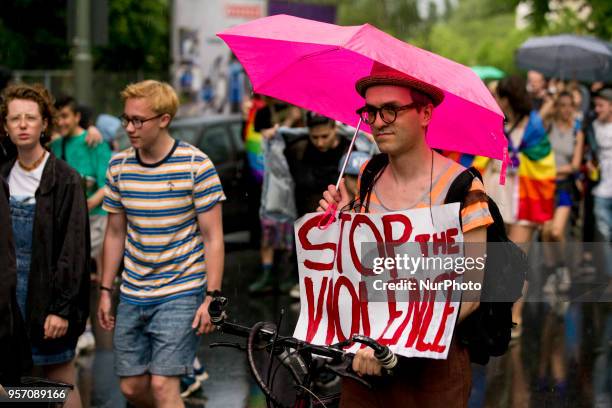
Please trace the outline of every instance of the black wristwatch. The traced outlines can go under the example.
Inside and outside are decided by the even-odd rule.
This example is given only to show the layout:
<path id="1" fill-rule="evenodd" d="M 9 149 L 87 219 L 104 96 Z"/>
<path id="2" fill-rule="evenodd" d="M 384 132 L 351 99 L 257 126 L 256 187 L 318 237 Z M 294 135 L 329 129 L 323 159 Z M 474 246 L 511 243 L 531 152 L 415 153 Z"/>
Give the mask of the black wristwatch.
<path id="1" fill-rule="evenodd" d="M 206 296 L 209 296 L 213 298 L 223 296 L 221 291 L 220 290 L 216 290 L 210 291 L 207 290 L 206 292 Z"/>

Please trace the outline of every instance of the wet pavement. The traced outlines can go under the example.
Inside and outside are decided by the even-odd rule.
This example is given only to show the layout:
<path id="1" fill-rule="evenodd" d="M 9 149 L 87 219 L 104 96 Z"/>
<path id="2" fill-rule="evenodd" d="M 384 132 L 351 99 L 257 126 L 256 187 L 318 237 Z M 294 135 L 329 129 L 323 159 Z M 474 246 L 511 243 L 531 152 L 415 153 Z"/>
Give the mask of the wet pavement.
<path id="1" fill-rule="evenodd" d="M 553 301 L 527 302 L 524 307 L 522 336 L 513 342 L 509 351 L 504 356 L 492 359 L 486 367 L 473 365 L 473 385 L 470 407 L 612 407 L 612 303 L 599 302 L 567 301 L 560 297 Z M 217 341 L 241 341 L 237 338 L 220 333 L 215 333 L 202 339 L 198 354 L 211 377 L 203 384 L 203 390 L 185 400 L 188 407 L 224 408 L 229 407 L 264 407 L 265 401 L 251 380 L 244 352 L 230 348 L 209 348 L 210 343 Z M 286 310 L 281 334 L 291 334 L 297 317 L 297 309 L 288 296 L 250 297 L 246 286 L 256 278 L 259 268 L 259 251 L 235 249 L 227 253 L 224 291 L 232 303 L 227 307 L 231 319 L 249 326 L 260 320 L 277 321 L 281 308 Z M 113 360 L 110 339 L 108 335 L 98 341 L 95 352 L 79 357 L 79 386 L 87 407 L 124 407 L 125 403 L 119 390 L 117 378 L 113 374 Z M 531 280 L 530 294 L 541 290 L 542 282 Z M 606 279 L 596 276 L 590 276 L 588 282 Z M 577 267 L 572 275 L 579 273 Z"/>

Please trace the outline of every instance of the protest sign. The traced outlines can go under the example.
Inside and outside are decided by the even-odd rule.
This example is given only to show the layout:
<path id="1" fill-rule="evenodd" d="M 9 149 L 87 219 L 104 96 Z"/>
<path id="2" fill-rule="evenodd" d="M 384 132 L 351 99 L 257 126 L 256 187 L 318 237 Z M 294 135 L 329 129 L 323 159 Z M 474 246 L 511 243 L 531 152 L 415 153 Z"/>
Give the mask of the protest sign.
<path id="1" fill-rule="evenodd" d="M 331 344 L 345 340 L 354 334 L 363 334 L 389 346 L 393 352 L 408 357 L 446 359 L 459 308 L 458 297 L 448 295 L 457 288 L 438 284 L 450 281 L 461 281 L 461 275 L 451 268 L 424 268 L 425 262 L 411 262 L 414 267 L 407 275 L 398 261 L 419 258 L 425 260 L 442 255 L 449 259 L 463 257 L 463 238 L 459 218 L 459 203 L 427 208 L 380 214 L 339 213 L 338 220 L 325 229 L 318 228 L 323 213 L 307 214 L 295 223 L 295 232 L 300 284 L 301 311 L 293 336 L 314 344 Z M 373 260 L 367 255 L 364 248 L 373 248 L 377 253 Z M 364 346 L 356 344 L 346 350 L 353 352 Z M 396 291 L 399 282 L 404 285 L 404 291 Z M 410 253 L 408 248 L 419 248 L 418 253 Z"/>

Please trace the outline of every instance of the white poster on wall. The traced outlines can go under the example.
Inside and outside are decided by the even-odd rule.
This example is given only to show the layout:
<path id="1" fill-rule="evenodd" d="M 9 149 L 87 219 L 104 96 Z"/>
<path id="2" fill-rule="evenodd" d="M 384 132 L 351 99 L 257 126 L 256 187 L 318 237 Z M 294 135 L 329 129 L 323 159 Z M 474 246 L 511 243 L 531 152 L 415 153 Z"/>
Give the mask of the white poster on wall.
<path id="1" fill-rule="evenodd" d="M 240 111 L 238 103 L 242 98 L 247 87 L 245 75 L 238 63 L 234 61 L 228 47 L 215 34 L 228 28 L 265 16 L 267 9 L 266 0 L 174 0 L 172 18 L 172 57 L 173 65 L 172 78 L 173 84 L 180 94 L 184 112 L 189 111 L 196 114 L 205 113 L 223 113 Z"/>

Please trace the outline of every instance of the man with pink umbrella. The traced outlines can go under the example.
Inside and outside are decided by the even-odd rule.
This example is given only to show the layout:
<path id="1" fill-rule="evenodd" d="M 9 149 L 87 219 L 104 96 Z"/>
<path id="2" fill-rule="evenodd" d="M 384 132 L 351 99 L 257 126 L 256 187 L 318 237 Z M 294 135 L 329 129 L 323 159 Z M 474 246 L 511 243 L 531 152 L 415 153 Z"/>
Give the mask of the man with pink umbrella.
<path id="1" fill-rule="evenodd" d="M 370 126 L 376 142 L 382 154 L 373 159 L 381 162 L 364 204 L 360 202 L 362 211 L 387 212 L 442 205 L 453 180 L 465 170 L 461 165 L 433 151 L 426 142 L 427 130 L 435 107 L 443 101 L 444 94 L 436 87 L 415 79 L 381 64 L 374 64 L 371 74 L 357 81 L 356 89 L 365 99 L 365 106 L 359 110 L 362 120 Z M 378 382 L 374 380 L 372 390 L 351 379 L 344 379 L 342 386 L 341 407 L 378 407 L 421 406 L 440 407 L 467 406 L 471 385 L 470 359 L 467 348 L 460 344 L 455 335 L 446 360 L 404 359 L 392 377 Z M 486 243 L 486 227 L 493 223 L 482 183 L 476 177 L 462 205 L 461 218 L 465 242 Z M 353 361 L 353 369 L 360 375 L 381 376 L 381 366 L 371 348 L 358 350 Z M 343 209 L 353 199 L 342 181 L 338 190 L 331 184 L 320 202 L 319 211 L 327 210 L 331 204 Z M 458 321 L 458 325 L 479 306 L 479 302 L 462 302 Z M 464 256 L 478 258 L 483 253 L 476 253 L 481 246 L 466 246 Z"/>
<path id="2" fill-rule="evenodd" d="M 373 158 L 359 177 L 361 182 L 365 171 L 373 173 L 365 202 L 359 202 L 361 211 L 386 212 L 442 205 L 451 185 L 465 169 L 459 164 L 436 153 L 434 148 L 485 156 L 502 160 L 503 166 L 500 180 L 503 184 L 507 160 L 507 141 L 503 132 L 503 114 L 488 90 L 474 72 L 469 68 L 396 39 L 370 25 L 344 27 L 281 15 L 268 17 L 228 29 L 219 35 L 229 46 L 245 68 L 256 92 L 275 97 L 357 127 L 369 127 L 382 154 Z M 454 336 L 446 360 L 404 359 L 392 377 L 373 381 L 373 388 L 369 389 L 350 379 L 343 380 L 342 407 L 467 406 L 471 385 L 470 356 L 466 347 Z M 469 178 L 460 215 L 464 242 L 486 243 L 487 227 L 494 223 L 481 180 Z M 325 192 L 319 208 L 332 214 L 353 201 L 342 181 Z M 354 370 L 361 375 L 381 375 L 381 366 L 368 347 L 357 352 L 353 364 Z M 479 293 L 465 293 L 459 314 L 457 330 L 461 329 L 461 322 L 478 308 Z M 477 258 L 483 255 L 486 246 L 467 245 L 463 256 Z M 466 271 L 466 278 L 481 282 L 483 271 Z"/>

